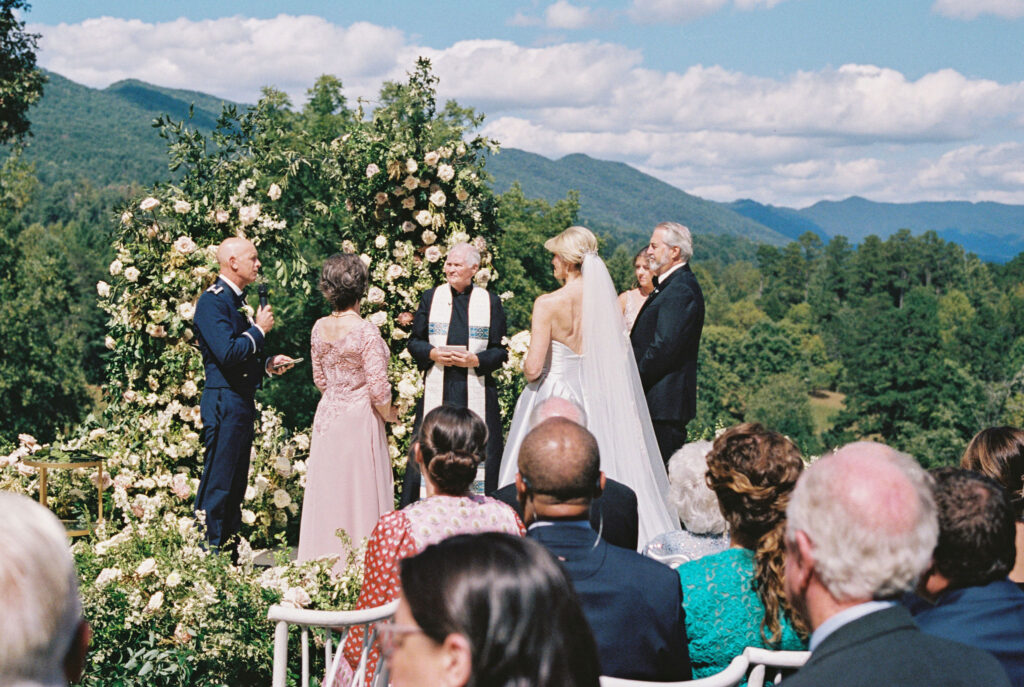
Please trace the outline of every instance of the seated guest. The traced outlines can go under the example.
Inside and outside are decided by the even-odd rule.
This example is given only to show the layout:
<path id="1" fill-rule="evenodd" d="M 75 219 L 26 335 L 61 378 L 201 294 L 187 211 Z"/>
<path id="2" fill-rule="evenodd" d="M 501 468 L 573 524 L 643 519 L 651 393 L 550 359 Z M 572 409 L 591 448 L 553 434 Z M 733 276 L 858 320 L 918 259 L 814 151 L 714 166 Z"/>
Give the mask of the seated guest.
<path id="1" fill-rule="evenodd" d="M 513 509 L 492 498 L 468 493 L 477 469 L 485 454 L 487 431 L 483 421 L 469 409 L 440 405 L 426 415 L 414 441 L 415 459 L 427 484 L 427 497 L 401 509 L 383 515 L 371 534 L 366 550 L 363 582 L 356 608 L 361 609 L 379 606 L 395 600 L 399 594 L 399 561 L 453 535 L 487 531 L 497 531 L 520 535 L 526 530 Z M 357 629 L 349 633 L 345 645 L 345 655 L 352 669 L 358 665 L 363 633 Z M 378 653 L 374 649 L 368 673 L 375 667 Z"/>
<path id="2" fill-rule="evenodd" d="M 402 597 L 393 624 L 378 625 L 393 687 L 434 685 L 506 687 L 598 687 L 600 670 L 594 641 L 566 574 L 543 547 L 526 539 L 499 533 L 456 536 L 426 548 L 423 552 L 401 562 Z"/>
<path id="3" fill-rule="evenodd" d="M 987 475 L 1001 484 L 1009 494 L 1015 518 L 1015 563 L 1008 577 L 1024 591 L 1024 430 L 1005 426 L 985 429 L 978 433 L 971 441 L 961 459 L 961 467 Z"/>
<path id="4" fill-rule="evenodd" d="M 932 472 L 935 482 L 934 494 L 938 510 L 939 535 L 931 566 L 918 584 L 918 595 L 932 603 L 916 604 L 911 608 L 915 620 L 924 632 L 987 650 L 999 660 L 1015 685 L 1024 685 L 1024 592 L 1005 577 L 1014 562 L 1014 516 L 1005 490 L 997 482 L 983 475 L 955 468 L 943 468 Z"/>
<path id="5" fill-rule="evenodd" d="M 668 468 L 671 500 L 675 505 L 685 530 L 671 531 L 656 537 L 645 546 L 644 555 L 676 567 L 682 563 L 695 560 L 706 555 L 726 550 L 730 545 L 726 522 L 719 507 L 717 495 L 707 486 L 707 455 L 713 446 L 711 442 L 702 440 L 688 443 L 676 451 L 670 459 Z"/>
<path id="6" fill-rule="evenodd" d="M 604 490 L 601 495 L 593 500 L 590 511 L 590 523 L 607 543 L 636 551 L 638 543 L 638 516 L 636 495 L 632 488 L 606 477 Z M 586 412 L 570 400 L 558 397 L 551 397 L 538 404 L 531 415 L 530 422 L 531 428 L 550 418 L 561 417 L 586 427 Z M 517 496 L 515 484 L 512 483 L 490 494 L 495 498 L 515 508 L 522 519 L 523 515 Z"/>
<path id="7" fill-rule="evenodd" d="M 0 685 L 20 687 L 53 687 L 79 681 L 81 677 L 90 636 L 89 626 L 83 618 L 74 565 L 64 527 L 50 511 L 24 495 L 0 491 Z"/>
<path id="8" fill-rule="evenodd" d="M 581 425 L 559 417 L 543 421 L 524 438 L 518 457 L 517 490 L 529 528 L 527 536 L 543 544 L 563 565 L 571 579 L 597 643 L 603 675 L 640 680 L 671 681 L 689 679 L 691 672 L 687 649 L 680 584 L 673 570 L 633 551 L 609 545 L 593 531 L 587 519 L 591 501 L 602 492 L 605 482 L 595 437 Z"/>
<path id="9" fill-rule="evenodd" d="M 804 466 L 799 451 L 789 439 L 756 423 L 745 423 L 726 430 L 716 439 L 707 458 L 706 482 L 716 495 L 721 513 L 729 524 L 731 548 L 682 565 L 677 569 L 682 585 L 690 656 L 696 679 L 722 671 L 747 646 L 788 650 L 804 650 L 806 646 L 799 633 L 803 630 L 802 621 L 794 616 L 785 598 L 783 589 L 785 507 Z"/>
<path id="10" fill-rule="evenodd" d="M 907 687 L 945 685 L 1004 687 L 1010 684 L 999 662 L 986 651 L 922 633 L 907 610 L 893 599 L 913 587 L 928 566 L 938 538 L 938 525 L 930 478 L 913 459 L 878 443 L 854 443 L 816 461 L 804 472 L 791 497 L 787 512 L 785 586 L 791 603 L 811 623 L 810 660 L 797 672 L 784 680 L 785 687 L 887 685 Z"/>

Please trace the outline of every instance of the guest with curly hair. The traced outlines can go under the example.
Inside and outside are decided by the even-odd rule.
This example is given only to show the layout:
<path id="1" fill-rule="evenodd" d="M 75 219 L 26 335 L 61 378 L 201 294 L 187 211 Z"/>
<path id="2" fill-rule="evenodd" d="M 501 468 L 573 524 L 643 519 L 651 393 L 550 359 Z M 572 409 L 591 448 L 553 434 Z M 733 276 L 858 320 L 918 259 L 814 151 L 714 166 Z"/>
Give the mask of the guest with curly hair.
<path id="1" fill-rule="evenodd" d="M 794 615 L 786 599 L 783 587 L 786 511 L 790 495 L 804 466 L 799 450 L 789 439 L 756 423 L 744 423 L 727 430 L 716 439 L 707 458 L 707 483 L 717 496 L 720 509 L 729 526 L 731 548 L 681 565 L 678 569 L 682 585 L 690 654 L 695 679 L 722 671 L 747 645 L 779 650 L 804 650 L 806 630 L 802 620 Z"/>
<path id="2" fill-rule="evenodd" d="M 365 555 L 363 582 L 356 608 L 361 609 L 383 605 L 397 599 L 400 591 L 399 570 L 400 561 L 421 551 L 428 546 L 454 535 L 493 531 L 522 536 L 526 529 L 513 508 L 493 498 L 469 493 L 469 489 L 476 476 L 478 465 L 485 460 L 488 432 L 483 420 L 468 408 L 442 405 L 427 413 L 413 441 L 412 454 L 426 482 L 427 497 L 381 517 L 370 538 Z M 357 627 L 347 637 L 344 652 L 352 669 L 358 665 L 363 634 Z M 372 675 L 377 659 L 376 648 L 371 656 L 367 675 Z"/>
<path id="3" fill-rule="evenodd" d="M 391 403 L 391 388 L 386 374 L 390 353 L 376 326 L 360 317 L 359 302 L 367 290 L 368 270 L 357 255 L 339 253 L 328 258 L 323 266 L 319 287 L 333 312 L 315 323 L 311 333 L 311 357 L 314 383 L 323 393 L 314 419 L 299 538 L 298 559 L 303 561 L 340 553 L 341 545 L 335 534 L 341 528 L 356 543 L 369 535 L 379 517 L 393 508 L 393 479 L 383 423 L 395 421 L 397 414 Z M 334 569 L 340 573 L 345 565 L 338 563 Z"/>
<path id="4" fill-rule="evenodd" d="M 1024 430 L 1012 427 L 1003 426 L 984 429 L 972 438 L 961 460 L 961 467 L 970 470 L 984 474 L 1000 483 L 1008 492 L 1015 519 L 1015 564 L 1007 577 L 1024 590 Z"/>

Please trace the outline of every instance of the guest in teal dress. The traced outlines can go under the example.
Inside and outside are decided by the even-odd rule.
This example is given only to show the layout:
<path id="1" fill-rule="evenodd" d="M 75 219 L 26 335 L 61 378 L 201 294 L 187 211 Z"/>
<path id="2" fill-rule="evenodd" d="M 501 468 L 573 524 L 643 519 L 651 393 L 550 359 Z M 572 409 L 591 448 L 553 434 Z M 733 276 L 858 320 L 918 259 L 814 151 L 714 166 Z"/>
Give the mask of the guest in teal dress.
<path id="1" fill-rule="evenodd" d="M 748 646 L 777 650 L 805 650 L 807 631 L 802 619 L 795 617 L 785 598 L 783 585 L 785 512 L 789 497 L 803 468 L 803 462 L 798 449 L 789 439 L 756 423 L 745 423 L 729 429 L 717 438 L 708 457 L 707 483 L 717 495 L 721 512 L 729 524 L 731 549 L 682 564 L 678 569 L 682 584 L 687 633 L 694 680 L 721 671 Z"/>

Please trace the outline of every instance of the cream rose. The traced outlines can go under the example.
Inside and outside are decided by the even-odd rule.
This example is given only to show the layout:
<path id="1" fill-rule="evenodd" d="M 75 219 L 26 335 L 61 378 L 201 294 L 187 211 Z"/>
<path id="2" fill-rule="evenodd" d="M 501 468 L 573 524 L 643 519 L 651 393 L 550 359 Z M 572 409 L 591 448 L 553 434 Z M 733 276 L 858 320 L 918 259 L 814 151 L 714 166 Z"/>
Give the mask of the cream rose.
<path id="1" fill-rule="evenodd" d="M 434 192 L 429 196 L 430 202 L 436 206 L 440 207 L 445 205 L 446 201 L 446 197 L 442 190 L 438 190 Z"/>
<path id="2" fill-rule="evenodd" d="M 418 169 L 418 164 L 414 159 L 410 158 L 406 162 L 406 171 L 410 173 L 410 174 L 415 173 Z"/>
<path id="3" fill-rule="evenodd" d="M 384 291 L 378 287 L 374 286 L 367 291 L 367 302 L 374 304 L 380 304 L 384 302 L 386 295 Z"/>
<path id="4" fill-rule="evenodd" d="M 401 227 L 403 232 L 408 233 L 414 231 L 416 227 L 414 223 L 410 221 L 404 221 Z"/>
<path id="5" fill-rule="evenodd" d="M 185 214 L 189 212 L 192 207 L 190 202 L 180 199 L 176 199 L 173 204 L 173 209 L 176 213 L 181 214 Z"/>
<path id="6" fill-rule="evenodd" d="M 419 187 L 419 180 L 414 177 L 410 175 L 405 178 L 403 182 L 403 186 L 407 189 L 411 191 Z"/>
<path id="7" fill-rule="evenodd" d="M 121 261 L 116 259 L 109 265 L 109 271 L 112 276 L 115 276 L 121 273 L 123 268 L 123 265 Z"/>
<path id="8" fill-rule="evenodd" d="M 106 335 L 105 340 L 105 347 L 109 350 L 113 350 L 116 346 L 116 341 L 110 335 Z"/>
<path id="9" fill-rule="evenodd" d="M 415 197 L 410 196 L 403 199 L 401 204 L 403 209 L 411 210 L 415 208 Z"/>
<path id="10" fill-rule="evenodd" d="M 387 269 L 386 273 L 386 277 L 388 281 L 393 281 L 399 277 L 403 275 L 403 268 L 399 265 L 395 264 L 391 264 Z"/>
<path id="11" fill-rule="evenodd" d="M 377 192 L 374 197 L 376 205 L 383 205 L 388 202 L 388 195 L 383 192 Z"/>
<path id="12" fill-rule="evenodd" d="M 162 591 L 156 591 L 149 600 L 144 609 L 144 612 L 150 614 L 154 613 L 161 608 L 164 599 L 164 595 Z"/>
<path id="13" fill-rule="evenodd" d="M 437 176 L 443 181 L 448 182 L 452 180 L 455 175 L 455 170 L 451 165 L 443 164 L 438 167 Z"/>
<path id="14" fill-rule="evenodd" d="M 277 201 L 281 197 L 282 193 L 282 189 L 278 184 L 272 183 L 269 188 L 267 194 L 269 198 L 273 201 Z"/>
<path id="15" fill-rule="evenodd" d="M 276 489 L 273 495 L 273 502 L 276 508 L 283 509 L 287 507 L 292 501 L 292 500 L 288 492 L 282 489 Z"/>
<path id="16" fill-rule="evenodd" d="M 140 271 L 134 266 L 130 266 L 124 270 L 124 275 L 126 279 L 130 282 L 137 282 L 140 275 Z"/>
<path id="17" fill-rule="evenodd" d="M 190 320 L 194 317 L 195 308 L 193 304 L 189 302 L 184 302 L 177 306 L 176 310 L 181 319 Z"/>
<path id="18" fill-rule="evenodd" d="M 439 261 L 442 256 L 441 250 L 435 245 L 431 245 L 426 249 L 425 253 L 425 257 L 429 263 L 435 263 Z"/>
<path id="19" fill-rule="evenodd" d="M 226 210 L 217 210 L 214 214 L 214 218 L 216 223 L 221 224 L 227 223 L 230 218 L 230 213 Z"/>
<path id="20" fill-rule="evenodd" d="M 148 211 L 154 209 L 160 205 L 160 201 L 153 197 L 148 197 L 141 201 L 139 206 L 141 210 Z"/>
<path id="21" fill-rule="evenodd" d="M 241 519 L 244 524 L 249 525 L 254 524 L 256 520 L 256 516 L 254 512 L 248 509 L 243 509 L 241 515 Z"/>
<path id="22" fill-rule="evenodd" d="M 154 558 L 150 557 L 141 562 L 136 569 L 136 574 L 140 577 L 144 577 L 155 572 L 157 566 Z"/>
<path id="23" fill-rule="evenodd" d="M 178 586 L 181 582 L 182 578 L 179 572 L 173 570 L 167 577 L 165 582 L 166 586 L 172 588 Z"/>
<path id="24" fill-rule="evenodd" d="M 365 174 L 367 178 L 371 178 L 380 172 L 380 168 L 376 164 L 372 163 L 366 167 Z"/>
<path id="25" fill-rule="evenodd" d="M 176 239 L 173 245 L 174 249 L 183 254 L 189 254 L 193 252 L 197 249 L 196 243 L 188 236 L 182 235 Z"/>
<path id="26" fill-rule="evenodd" d="M 122 213 L 120 220 L 122 224 L 126 225 L 130 223 L 133 217 L 132 213 L 130 211 L 126 211 Z"/>
<path id="27" fill-rule="evenodd" d="M 368 254 L 363 253 L 359 256 L 361 260 L 368 268 L 372 261 L 372 260 Z"/>
<path id="28" fill-rule="evenodd" d="M 433 244 L 436 240 L 437 236 L 436 233 L 430 230 L 426 230 L 422 233 L 421 237 L 425 245 L 429 245 Z"/>
<path id="29" fill-rule="evenodd" d="M 461 188 L 456 189 L 456 197 L 461 203 L 467 200 L 469 196 L 468 192 Z"/>
<path id="30" fill-rule="evenodd" d="M 382 311 L 378 311 L 370 315 L 368 319 L 370 323 L 378 327 L 382 327 L 387 321 L 387 317 L 386 313 Z"/>
<path id="31" fill-rule="evenodd" d="M 99 281 L 96 286 L 97 292 L 100 297 L 108 297 L 110 293 L 110 285 L 104 281 Z"/>
<path id="32" fill-rule="evenodd" d="M 424 162 L 429 166 L 433 166 L 437 164 L 440 158 L 439 154 L 435 151 L 431 151 L 425 154 Z"/>
<path id="33" fill-rule="evenodd" d="M 381 249 L 386 248 L 387 244 L 387 238 L 382 235 L 378 235 L 375 239 L 374 244 L 376 248 Z"/>
<path id="34" fill-rule="evenodd" d="M 416 221 L 422 226 L 426 227 L 431 226 L 432 218 L 431 213 L 427 210 L 422 210 L 417 212 L 415 216 Z"/>
<path id="35" fill-rule="evenodd" d="M 246 206 L 241 206 L 239 209 L 239 221 L 243 226 L 247 226 L 256 221 L 260 213 L 261 207 L 258 203 Z"/>

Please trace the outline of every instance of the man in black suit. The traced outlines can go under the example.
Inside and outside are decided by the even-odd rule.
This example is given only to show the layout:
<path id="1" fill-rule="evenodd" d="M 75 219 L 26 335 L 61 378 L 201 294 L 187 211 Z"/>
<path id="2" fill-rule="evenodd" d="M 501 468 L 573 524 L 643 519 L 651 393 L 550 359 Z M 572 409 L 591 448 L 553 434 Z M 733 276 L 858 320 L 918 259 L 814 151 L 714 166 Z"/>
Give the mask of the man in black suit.
<path id="1" fill-rule="evenodd" d="M 852 444 L 812 464 L 800 478 L 787 507 L 785 586 L 790 603 L 808 620 L 813 631 L 810 641 L 811 658 L 796 674 L 784 680 L 785 687 L 895 685 L 911 687 L 936 685 L 1002 687 L 1010 684 L 1005 671 L 990 653 L 921 632 L 906 609 L 893 600 L 911 588 L 928 566 L 938 537 L 938 525 L 930 478 L 913 459 L 881 444 L 865 442 Z"/>
<path id="2" fill-rule="evenodd" d="M 587 519 L 591 500 L 600 494 L 605 484 L 596 439 L 585 428 L 562 417 L 543 421 L 524 438 L 518 458 L 517 490 L 529 529 L 527 536 L 543 544 L 562 564 L 570 578 L 597 643 L 603 675 L 639 680 L 674 681 L 690 679 L 691 673 L 680 580 L 675 570 L 632 551 L 609 545 L 594 532 Z"/>
<path id="3" fill-rule="evenodd" d="M 691 232 L 683 225 L 672 222 L 663 222 L 654 229 L 647 253 L 654 277 L 655 288 L 640 309 L 631 332 L 632 345 L 662 458 L 666 465 L 671 456 L 686 441 L 686 425 L 696 414 L 697 366 L 698 351 L 705 311 L 702 291 L 688 263 L 693 253 Z"/>
<path id="4" fill-rule="evenodd" d="M 636 551 L 638 544 L 638 515 L 636 494 L 629 486 L 606 477 L 601 495 L 592 500 L 589 512 L 589 520 L 593 529 L 599 533 L 604 540 L 613 545 Z M 551 397 L 537 405 L 530 418 L 531 428 L 550 418 L 562 417 L 585 428 L 586 424 L 586 412 L 570 400 L 558 397 Z M 522 519 L 524 515 L 514 482 L 488 495 L 514 507 Z"/>

